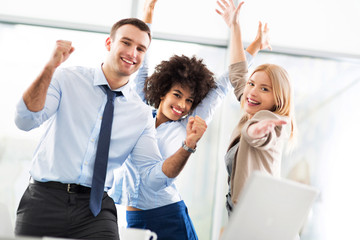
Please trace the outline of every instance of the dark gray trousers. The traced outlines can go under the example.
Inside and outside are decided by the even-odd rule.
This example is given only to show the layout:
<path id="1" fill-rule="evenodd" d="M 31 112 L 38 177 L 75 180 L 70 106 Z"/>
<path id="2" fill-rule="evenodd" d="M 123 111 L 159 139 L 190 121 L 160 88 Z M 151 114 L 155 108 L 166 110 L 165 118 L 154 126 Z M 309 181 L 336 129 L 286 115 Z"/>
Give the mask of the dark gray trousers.
<path id="1" fill-rule="evenodd" d="M 119 238 L 117 219 L 117 213 L 115 205 L 112 199 L 104 192 L 102 203 L 102 209 L 98 216 L 94 217 L 89 208 L 89 201 L 90 193 L 69 193 L 64 190 L 47 187 L 30 183 L 21 200 L 17 212 L 17 216 L 15 228 L 15 234 L 23 236 L 36 236 L 41 237 L 46 236 L 63 238 L 105 240 L 118 240 Z"/>

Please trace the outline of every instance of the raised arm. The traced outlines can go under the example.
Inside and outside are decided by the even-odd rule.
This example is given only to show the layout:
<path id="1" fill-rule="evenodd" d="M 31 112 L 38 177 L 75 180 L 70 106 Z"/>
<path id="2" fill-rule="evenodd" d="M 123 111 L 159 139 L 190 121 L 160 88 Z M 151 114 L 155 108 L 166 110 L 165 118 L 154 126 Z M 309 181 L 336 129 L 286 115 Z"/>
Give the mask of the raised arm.
<path id="1" fill-rule="evenodd" d="M 61 65 L 70 55 L 74 50 L 71 41 L 59 40 L 56 41 L 56 45 L 54 50 L 49 61 L 45 66 L 40 74 L 30 86 L 23 94 L 23 99 L 26 106 L 30 111 L 34 112 L 38 112 L 44 108 L 47 92 L 53 75 L 57 67 Z"/>
<path id="2" fill-rule="evenodd" d="M 229 77 L 229 72 L 227 71 L 219 77 L 218 76 L 216 83 L 218 88 L 211 89 L 207 96 L 202 101 L 196 108 L 191 115 L 197 115 L 201 117 L 209 124 L 216 109 L 222 102 L 228 92 L 232 87 L 236 88 L 237 82 L 230 82 Z M 245 53 L 246 61 L 249 66 L 253 63 L 253 57 L 255 57 L 260 50 L 269 45 L 268 36 L 267 32 L 259 31 L 255 39 L 244 52 Z M 227 1 L 222 0 L 217 2 L 220 8 L 215 11 L 222 17 L 229 28 L 231 29 L 232 25 L 232 20 L 235 13 L 231 12 L 236 10 L 234 5 L 232 2 L 228 3 Z M 241 39 L 236 39 L 238 41 L 233 44 L 232 48 L 243 48 L 242 44 Z M 239 41 L 241 45 L 237 45 Z M 263 45 L 260 44 L 263 43 Z"/>
<path id="3" fill-rule="evenodd" d="M 156 0 L 146 0 L 144 4 L 143 15 L 143 19 L 142 19 L 145 23 L 152 24 L 153 16 L 156 2 L 158 1 Z"/>
<path id="4" fill-rule="evenodd" d="M 230 58 L 229 75 L 230 81 L 234 88 L 234 92 L 237 99 L 240 101 L 247 79 L 248 68 L 247 64 L 245 60 L 245 53 L 242 41 L 239 21 L 239 17 L 240 9 L 244 2 L 239 3 L 239 4 L 236 8 L 232 0 L 226 1 L 227 0 L 223 0 L 217 2 L 222 11 L 216 10 L 219 15 L 221 15 L 225 22 L 230 28 L 231 35 L 230 38 Z"/>
<path id="5" fill-rule="evenodd" d="M 216 9 L 216 12 L 221 15 L 227 25 L 229 26 L 231 34 L 230 39 L 230 45 L 229 49 L 230 53 L 230 65 L 237 62 L 241 62 L 246 60 L 246 58 L 241 35 L 239 19 L 239 15 L 241 7 L 245 2 L 240 2 L 238 6 L 235 6 L 233 0 L 225 1 L 227 0 L 221 0 L 217 2 L 218 6 L 220 7 L 222 11 Z"/>
<path id="6" fill-rule="evenodd" d="M 227 71 L 217 79 L 217 88 L 211 90 L 192 113 L 193 116 L 197 115 L 201 117 L 209 124 L 211 120 L 216 108 L 221 104 L 227 93 L 231 88 L 231 84 L 229 80 L 229 72 Z M 216 12 L 223 18 L 225 22 L 231 30 L 235 29 L 239 31 L 241 30 L 237 26 L 239 26 L 236 21 L 236 25 L 232 22 L 236 20 L 235 18 L 235 11 L 236 9 L 232 1 L 228 2 L 224 0 L 217 1 L 220 9 L 216 9 Z M 232 34 L 232 36 L 239 36 L 239 39 L 233 40 L 232 41 L 231 52 L 235 51 L 233 50 L 235 47 L 237 52 L 239 52 L 241 48 L 244 55 L 242 61 L 248 61 L 250 65 L 252 61 L 253 54 L 256 55 L 255 48 L 253 52 L 244 52 L 240 34 Z M 240 54 L 231 54 L 235 56 L 237 56 Z M 239 6 L 237 12 L 242 4 L 242 2 Z M 186 119 L 184 119 L 184 124 L 186 124 Z M 241 61 L 239 60 L 233 60 L 236 61 Z"/>
<path id="7" fill-rule="evenodd" d="M 144 93 L 144 87 L 145 81 L 148 76 L 149 69 L 148 64 L 148 59 L 150 50 L 148 50 L 145 56 L 142 66 L 140 67 L 136 76 L 134 79 L 135 86 L 135 90 L 140 97 L 141 97 L 142 101 L 146 103 L 146 101 Z M 149 27 L 151 30 L 151 26 L 153 19 L 154 11 L 157 0 L 146 0 L 144 4 L 143 13 L 143 19 L 142 19 Z"/>
<path id="8" fill-rule="evenodd" d="M 267 48 L 270 50 L 272 50 L 272 48 L 270 44 L 269 35 L 269 29 L 266 22 L 264 28 L 262 28 L 262 23 L 260 20 L 259 22 L 257 34 L 254 41 L 246 48 L 246 51 L 250 53 L 252 56 L 256 56 L 259 51 Z"/>

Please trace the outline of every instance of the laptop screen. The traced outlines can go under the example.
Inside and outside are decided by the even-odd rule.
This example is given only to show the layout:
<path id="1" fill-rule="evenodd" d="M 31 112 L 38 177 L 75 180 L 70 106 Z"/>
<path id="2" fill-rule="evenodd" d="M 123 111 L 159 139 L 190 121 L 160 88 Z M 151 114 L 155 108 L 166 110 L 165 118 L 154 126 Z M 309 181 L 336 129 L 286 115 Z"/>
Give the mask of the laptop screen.
<path id="1" fill-rule="evenodd" d="M 248 179 L 242 192 L 239 197 L 238 202 L 232 214 L 221 238 L 223 240 L 243 239 L 246 240 L 290 240 L 297 239 L 300 229 L 305 223 L 312 205 L 318 194 L 318 192 L 315 188 L 289 180 L 278 178 L 259 172 L 254 172 Z"/>

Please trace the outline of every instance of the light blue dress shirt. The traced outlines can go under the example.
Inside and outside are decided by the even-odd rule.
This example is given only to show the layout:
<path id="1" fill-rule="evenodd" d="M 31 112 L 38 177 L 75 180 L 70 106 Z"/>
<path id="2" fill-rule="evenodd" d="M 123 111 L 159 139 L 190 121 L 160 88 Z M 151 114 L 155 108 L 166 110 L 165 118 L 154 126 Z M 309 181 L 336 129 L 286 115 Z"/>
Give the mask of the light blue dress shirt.
<path id="1" fill-rule="evenodd" d="M 167 186 L 158 191 L 154 191 L 146 187 L 145 182 L 147 180 L 141 178 L 137 168 L 129 158 L 121 168 L 116 170 L 114 185 L 108 192 L 110 196 L 114 199 L 115 203 L 146 210 L 168 205 L 182 200 L 174 182 L 167 182 Z M 169 121 L 162 124 L 156 128 L 156 138 L 158 142 L 159 149 L 164 159 L 175 153 L 181 146 L 186 137 L 186 126 L 188 122 L 188 116 L 178 121 Z M 209 124 L 215 111 L 225 97 L 227 93 L 232 87 L 229 79 L 228 72 L 227 72 L 217 79 L 217 88 L 211 90 L 196 108 L 190 116 L 198 115 Z M 145 101 L 143 89 L 145 81 L 148 75 L 147 55 L 134 81 L 136 90 L 141 98 Z M 246 51 L 247 62 L 251 64 L 253 57 Z"/>
<path id="2" fill-rule="evenodd" d="M 108 84 L 100 65 L 98 68 L 75 67 L 59 68 L 55 72 L 47 93 L 45 106 L 40 112 L 31 112 L 27 108 L 22 98 L 17 106 L 15 121 L 18 128 L 27 131 L 39 127 L 42 123 L 47 124 L 46 129 L 34 154 L 30 171 L 31 176 L 38 181 L 56 181 L 64 183 L 74 183 L 91 187 L 95 157 L 102 116 L 107 99 L 105 92 L 100 86 Z M 104 190 L 108 190 L 112 186 L 114 169 L 119 168 L 130 154 L 129 162 L 138 169 L 138 173 L 144 180 L 143 184 L 157 191 L 171 181 L 162 171 L 162 158 L 157 146 L 155 135 L 155 124 L 152 114 L 152 109 L 143 102 L 128 83 L 115 91 L 121 91 L 124 96 L 117 97 L 114 104 L 114 115 L 106 180 Z"/>

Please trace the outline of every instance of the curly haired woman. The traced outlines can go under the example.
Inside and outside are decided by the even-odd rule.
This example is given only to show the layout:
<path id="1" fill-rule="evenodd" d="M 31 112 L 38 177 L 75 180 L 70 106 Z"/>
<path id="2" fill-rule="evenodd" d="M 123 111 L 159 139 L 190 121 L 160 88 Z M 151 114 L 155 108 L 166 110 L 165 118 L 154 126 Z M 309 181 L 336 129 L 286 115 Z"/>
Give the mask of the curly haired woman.
<path id="1" fill-rule="evenodd" d="M 186 127 L 191 118 L 203 118 L 207 124 L 211 121 L 213 114 L 231 88 L 228 73 L 224 74 L 215 81 L 214 75 L 203 62 L 203 60 L 192 57 L 174 55 L 169 60 L 163 61 L 155 67 L 154 73 L 148 78 L 148 67 L 146 58 L 135 79 L 136 89 L 143 101 L 155 108 L 154 114 L 158 145 L 164 159 L 172 154 L 181 146 L 191 152 L 196 150 L 188 147 L 184 140 L 186 135 Z M 159 239 L 182 239 L 198 239 L 195 229 L 189 216 L 187 208 L 174 183 L 170 182 L 162 189 L 155 192 L 145 186 L 140 177 L 141 169 L 137 169 L 130 161 L 126 161 L 123 168 L 115 175 L 115 182 L 111 192 L 111 196 L 117 204 L 127 205 L 127 219 L 128 227 L 149 229 L 157 233 Z M 248 58 L 252 58 L 250 54 L 254 55 L 260 50 L 269 46 L 267 42 L 261 45 L 266 38 L 260 28 L 256 39 L 247 49 Z M 148 0 L 145 4 L 144 22 L 151 23 L 156 0 Z"/>

